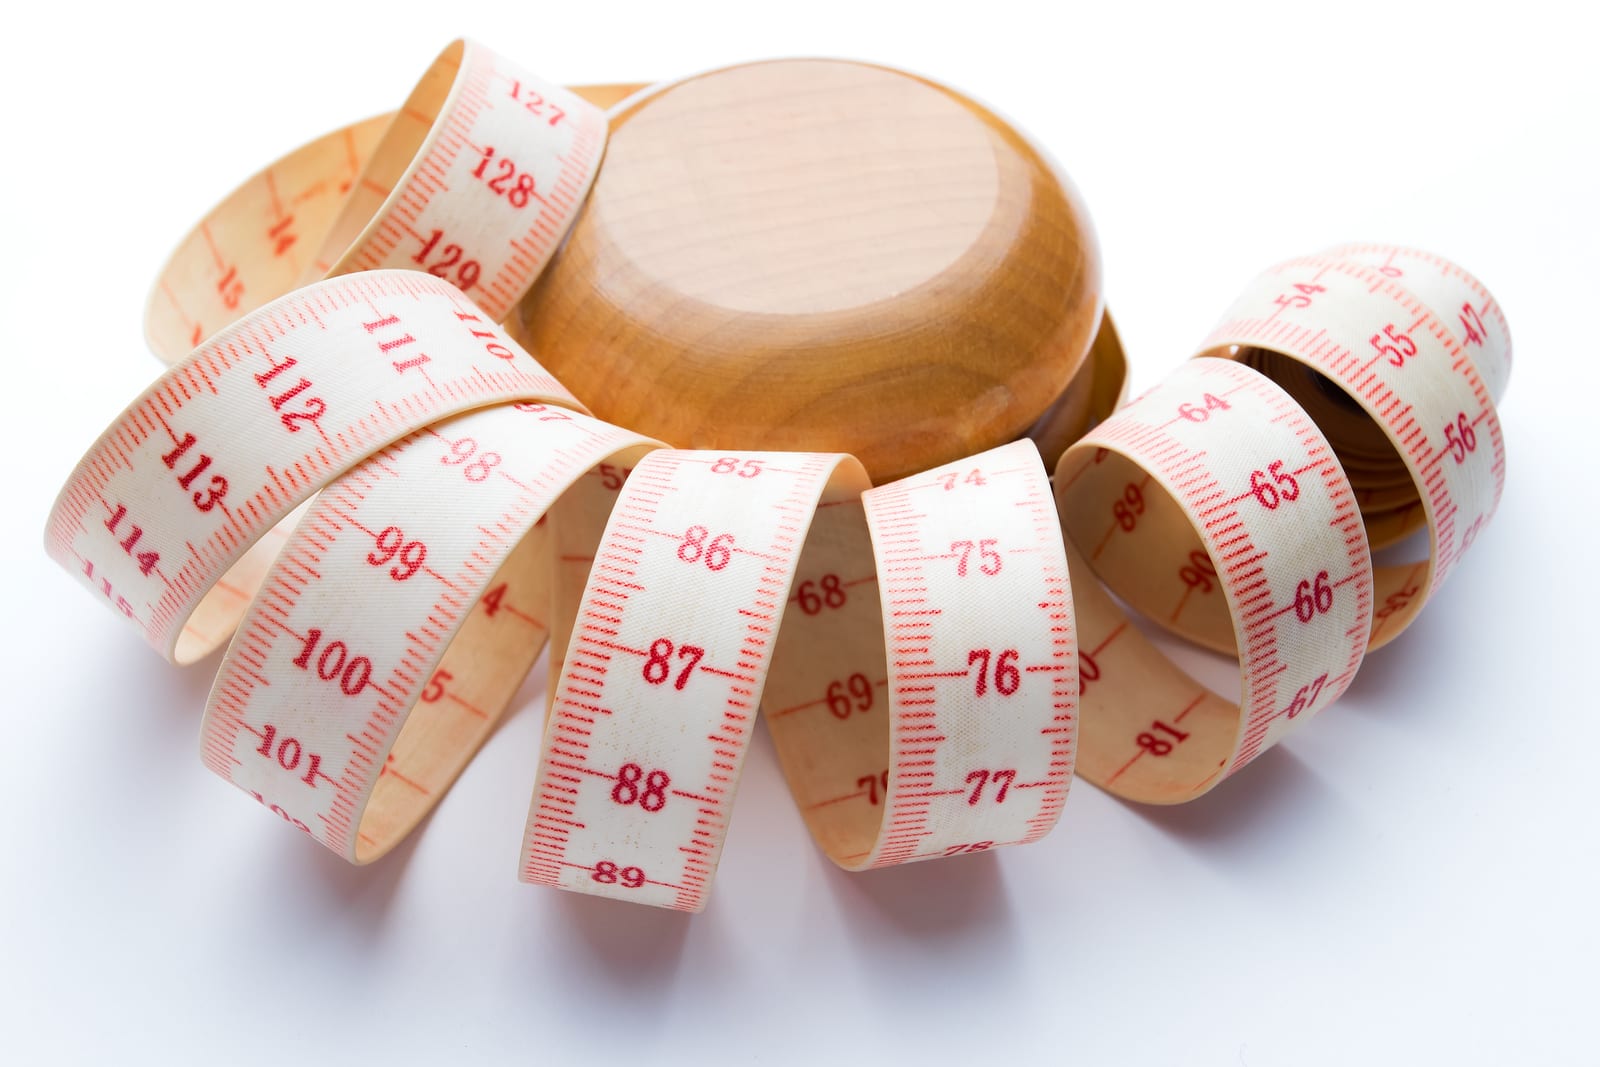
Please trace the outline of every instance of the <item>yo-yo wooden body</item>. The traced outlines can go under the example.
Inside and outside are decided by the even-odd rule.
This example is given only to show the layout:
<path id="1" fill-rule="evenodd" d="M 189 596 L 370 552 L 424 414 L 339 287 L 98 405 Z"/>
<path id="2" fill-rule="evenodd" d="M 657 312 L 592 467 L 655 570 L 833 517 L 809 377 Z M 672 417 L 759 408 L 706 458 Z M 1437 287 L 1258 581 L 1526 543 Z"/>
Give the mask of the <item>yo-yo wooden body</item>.
<path id="1" fill-rule="evenodd" d="M 561 253 L 515 312 L 507 326 L 599 416 L 684 447 L 850 451 L 879 482 L 989 448 L 1029 432 L 1082 366 L 1103 314 L 1099 257 L 1087 214 L 1069 183 L 1036 147 L 991 111 L 940 85 L 887 68 L 843 61 L 791 60 L 732 67 L 649 90 L 616 108 L 603 170 Z"/>

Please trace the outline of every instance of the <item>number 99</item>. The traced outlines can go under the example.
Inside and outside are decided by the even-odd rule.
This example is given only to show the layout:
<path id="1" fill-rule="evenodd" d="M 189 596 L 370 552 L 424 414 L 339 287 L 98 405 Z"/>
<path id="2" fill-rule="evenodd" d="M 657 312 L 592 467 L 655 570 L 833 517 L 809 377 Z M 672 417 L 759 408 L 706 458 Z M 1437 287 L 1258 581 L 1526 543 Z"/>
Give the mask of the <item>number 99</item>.
<path id="1" fill-rule="evenodd" d="M 389 571 L 391 577 L 399 582 L 409 579 L 423 566 L 427 556 L 426 546 L 419 541 L 405 542 L 403 532 L 397 526 L 388 526 L 377 535 L 375 551 L 368 554 L 367 561 L 372 566 L 383 566 L 398 556 L 399 560 Z"/>

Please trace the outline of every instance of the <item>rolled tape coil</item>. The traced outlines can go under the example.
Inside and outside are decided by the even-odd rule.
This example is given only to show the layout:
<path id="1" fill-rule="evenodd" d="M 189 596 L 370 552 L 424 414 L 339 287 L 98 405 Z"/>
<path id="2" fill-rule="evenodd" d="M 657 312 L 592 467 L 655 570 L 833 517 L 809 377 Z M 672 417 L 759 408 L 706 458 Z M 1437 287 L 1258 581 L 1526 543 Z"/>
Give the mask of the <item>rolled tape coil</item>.
<path id="1" fill-rule="evenodd" d="M 1504 387 L 1512 348 L 1502 312 L 1483 286 L 1455 265 L 1427 253 L 1369 244 L 1278 265 L 1248 287 L 1201 347 L 1199 359 L 1101 425 L 1065 454 L 1056 472 L 1056 493 L 1073 560 L 1084 654 L 1083 775 L 1116 793 L 1146 802 L 1179 802 L 1204 792 L 1330 703 L 1348 686 L 1366 650 L 1389 642 L 1407 627 L 1493 515 L 1504 485 L 1502 430 L 1480 364 Z M 1206 692 L 1169 662 L 1128 619 L 1121 605 L 1206 648 L 1240 657 L 1243 684 L 1238 708 Z M 1372 567 L 1368 545 L 1395 541 L 1425 525 L 1428 552 L 1421 561 Z M 1353 488 L 1351 474 L 1391 488 L 1382 496 Z M 1255 368 L 1278 383 L 1270 391 L 1240 367 Z M 1118 692 L 1104 682 L 1129 677 Z M 1415 291 L 1429 292 L 1437 313 Z M 1242 394 L 1221 384 L 1237 378 Z"/>
<path id="2" fill-rule="evenodd" d="M 1511 347 L 1502 312 L 1473 276 L 1428 253 L 1368 244 L 1278 266 L 1253 284 L 1208 339 L 1195 360 L 1065 451 L 1050 488 L 1032 443 L 1012 444 L 874 489 L 844 454 L 676 451 L 595 419 L 489 322 L 512 281 L 485 286 L 482 265 L 526 235 L 473 227 L 471 303 L 392 235 L 442 235 L 463 183 L 408 185 L 457 106 L 495 84 L 528 115 L 527 82 L 495 62 L 473 82 L 474 46 L 448 49 L 386 135 L 371 121 L 307 146 L 299 206 L 347 255 L 303 261 L 271 168 L 211 216 L 236 220 L 261 192 L 273 212 L 243 272 L 204 225 L 177 254 L 151 306 L 150 339 L 167 355 L 307 274 L 360 268 L 374 254 L 410 260 L 411 273 L 381 271 L 323 280 L 253 311 L 193 352 L 126 413 L 80 463 L 50 520 L 51 552 L 172 658 L 187 662 L 225 638 L 248 607 L 208 703 L 203 742 L 208 765 L 353 862 L 376 859 L 414 827 L 488 734 L 548 635 L 556 679 L 523 846 L 524 879 L 691 911 L 704 906 L 757 707 L 763 709 L 792 790 L 820 847 L 849 870 L 979 851 L 1040 838 L 1058 818 L 1079 751 L 1085 777 L 1134 800 L 1175 803 L 1202 794 L 1333 701 L 1347 687 L 1365 652 L 1403 630 L 1494 512 L 1504 478 L 1503 442 L 1493 404 L 1509 374 Z M 1238 700 L 1210 693 L 1158 653 L 1124 609 L 1241 661 Z M 1374 570 L 1369 550 L 1426 526 L 1428 559 Z M 342 164 L 353 174 L 402 172 L 338 208 L 326 176 Z M 305 522 L 251 557 L 245 550 L 325 483 Z M 510 157 L 475 140 L 476 162 L 455 145 L 455 168 Z M 438 214 L 399 214 L 416 187 Z M 216 306 L 181 312 L 193 293 L 215 291 Z"/>
<path id="3" fill-rule="evenodd" d="M 201 746 L 207 765 L 349 860 L 367 863 L 392 847 L 419 821 L 492 730 L 516 688 L 545 645 L 551 613 L 551 550 L 545 515 L 564 494 L 583 500 L 579 480 L 602 476 L 601 465 L 630 463 L 651 442 L 559 406 L 532 403 L 485 408 L 437 423 L 374 454 L 323 492 L 283 549 L 231 646 L 207 703 Z"/>
<path id="4" fill-rule="evenodd" d="M 644 459 L 625 484 L 597 550 L 554 701 L 524 843 L 524 880 L 690 910 L 701 908 L 718 859 L 746 744 L 762 706 L 792 786 L 818 842 L 841 867 L 863 869 L 1035 840 L 1053 827 L 1067 792 L 1075 721 L 1076 660 L 1066 569 L 1044 470 L 1032 443 L 1020 442 L 874 490 L 856 460 L 838 454 L 657 452 Z M 984 648 L 969 648 L 973 619 L 983 620 Z"/>
<path id="5" fill-rule="evenodd" d="M 147 307 L 146 332 L 153 351 L 169 364 L 178 361 L 210 334 L 249 310 L 321 277 L 384 268 L 419 270 L 449 280 L 498 323 L 533 282 L 565 235 L 599 168 L 606 134 L 604 106 L 633 87 L 600 87 L 576 91 L 554 86 L 479 44 L 459 39 L 441 52 L 400 110 L 337 130 L 273 163 L 228 196 L 180 244 L 165 266 Z"/>
<path id="6" fill-rule="evenodd" d="M 295 290 L 220 332 L 167 372 L 122 414 L 84 456 L 57 500 L 46 531 L 49 552 L 131 621 L 155 649 L 177 663 L 192 663 L 228 639 L 285 534 L 273 529 L 327 482 L 377 449 L 451 414 L 499 401 L 542 400 L 581 406 L 458 290 L 442 280 L 409 270 L 351 274 Z"/>
<path id="7" fill-rule="evenodd" d="M 1373 587 L 1371 557 L 1352 490 L 1327 440 L 1281 388 L 1247 367 L 1218 359 L 1189 362 L 1070 449 L 1057 468 L 1056 497 L 1072 552 L 1084 651 L 1084 775 L 1128 798 L 1157 803 L 1183 801 L 1210 789 L 1345 691 L 1363 658 L 1371 626 Z M 1170 619 L 1208 608 L 1226 621 L 1240 660 L 1241 692 L 1237 701 L 1224 700 L 1167 663 L 1095 579 L 1136 608 L 1161 607 Z M 1151 584 L 1182 589 L 1173 604 L 1144 593 Z M 1272 508 L 1262 506 L 1257 489 L 1278 494 Z"/>
<path id="8" fill-rule="evenodd" d="M 1375 577 L 1380 616 L 1371 639 L 1380 646 L 1401 632 L 1457 564 L 1498 506 L 1505 480 L 1504 442 L 1493 395 L 1478 367 L 1484 365 L 1504 388 L 1511 346 L 1497 305 L 1480 285 L 1472 293 L 1469 276 L 1456 276 L 1437 264 L 1417 263 L 1413 267 L 1432 288 L 1457 288 L 1439 313 L 1405 284 L 1407 277 L 1335 256 L 1289 261 L 1262 275 L 1235 303 L 1205 343 L 1204 354 L 1229 355 L 1268 369 L 1326 425 L 1353 481 L 1368 483 L 1361 508 L 1375 544 L 1389 545 L 1425 526 L 1429 541 L 1427 558 L 1417 563 L 1380 567 Z M 1446 319 L 1465 306 L 1473 317 Z M 1480 323 L 1496 322 L 1493 332 Z"/>

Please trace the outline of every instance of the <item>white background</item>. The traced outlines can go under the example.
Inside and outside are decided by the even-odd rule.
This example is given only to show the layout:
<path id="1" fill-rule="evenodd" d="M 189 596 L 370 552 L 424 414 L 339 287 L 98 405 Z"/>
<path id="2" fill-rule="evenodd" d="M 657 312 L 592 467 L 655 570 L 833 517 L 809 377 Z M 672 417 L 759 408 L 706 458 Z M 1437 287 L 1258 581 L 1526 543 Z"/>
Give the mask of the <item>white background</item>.
<path id="1" fill-rule="evenodd" d="M 1209 1064 L 1595 1063 L 1600 846 L 1591 812 L 1600 720 L 1595 716 L 1597 375 L 1600 98 L 1590 29 L 1552 3 L 1034 4 L 710 4 L 320 3 L 14 7 L 7 17 L 1 336 L 6 459 L 3 731 L 0 735 L 0 1062 L 312 1063 L 353 1056 L 358 1062 L 664 1064 L 679 1062 Z M 1054 835 L 1029 849 L 861 876 L 839 874 L 813 849 L 758 733 L 710 909 L 694 919 L 518 885 L 516 855 L 535 764 L 540 680 L 419 835 L 375 868 L 350 869 L 200 767 L 196 728 L 216 659 L 184 672 L 169 666 L 44 557 L 40 534 L 54 492 L 89 441 L 157 372 L 142 343 L 141 306 L 158 265 L 203 210 L 273 157 L 335 125 L 397 106 L 440 46 L 464 32 L 566 83 L 670 77 L 741 60 L 802 53 L 859 57 L 921 70 L 992 103 L 1049 146 L 1083 191 L 1100 231 L 1109 290 L 1141 389 L 1173 367 L 1253 274 L 1278 259 L 1354 238 L 1412 243 L 1453 257 L 1486 280 L 1508 312 L 1518 359 L 1504 407 L 1510 478 L 1500 515 L 1414 629 L 1369 662 L 1344 701 L 1212 795 L 1178 811 L 1131 808 L 1080 782 Z"/>

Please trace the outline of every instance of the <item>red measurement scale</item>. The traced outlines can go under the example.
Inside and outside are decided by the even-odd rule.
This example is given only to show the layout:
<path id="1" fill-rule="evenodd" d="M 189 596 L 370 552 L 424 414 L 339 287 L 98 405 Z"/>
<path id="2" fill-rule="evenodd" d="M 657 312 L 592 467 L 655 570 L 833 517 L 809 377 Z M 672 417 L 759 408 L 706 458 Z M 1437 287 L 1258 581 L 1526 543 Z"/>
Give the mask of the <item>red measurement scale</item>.
<path id="1" fill-rule="evenodd" d="M 1409 623 L 1490 518 L 1503 488 L 1504 455 L 1499 423 L 1479 366 L 1503 389 L 1510 367 L 1510 341 L 1500 309 L 1478 281 L 1448 261 L 1413 250 L 1370 245 L 1279 266 L 1257 280 L 1208 339 L 1201 354 L 1226 357 L 1270 375 L 1282 390 L 1244 379 L 1271 409 L 1240 420 L 1232 393 L 1219 387 L 1185 398 L 1167 390 L 1197 375 L 1246 374 L 1203 359 L 1102 425 L 1065 456 L 1057 472 L 1057 496 L 1073 555 L 1083 639 L 1084 775 L 1135 800 L 1176 801 L 1205 791 L 1331 701 L 1348 685 L 1365 649 L 1388 643 Z M 1090 574 L 1150 620 L 1214 650 L 1240 655 L 1244 681 L 1242 709 L 1201 689 L 1159 655 Z M 1369 571 L 1367 545 L 1393 544 L 1424 525 L 1428 532 L 1428 559 Z M 1301 443 L 1272 439 L 1267 430 L 1292 425 Z M 1146 679 L 1135 694 L 1124 680 L 1131 671 Z"/>
<path id="2" fill-rule="evenodd" d="M 1325 437 L 1284 391 L 1252 369 L 1225 360 L 1193 360 L 1092 432 L 1064 456 L 1056 475 L 1056 493 L 1067 537 L 1074 547 L 1074 580 L 1083 647 L 1083 772 L 1091 781 L 1138 800 L 1175 803 L 1207 791 L 1344 692 L 1363 658 L 1371 628 L 1373 588 L 1369 548 L 1352 491 Z M 1185 676 L 1152 646 L 1099 586 L 1098 578 L 1128 606 L 1171 626 L 1192 615 L 1219 618 L 1230 626 L 1225 650 L 1239 655 L 1242 685 L 1237 701 L 1226 700 Z"/>
<path id="3" fill-rule="evenodd" d="M 1076 730 L 1077 661 L 1072 606 L 1059 530 L 1045 472 L 1032 443 L 1018 442 L 867 492 L 860 512 L 849 508 L 824 517 L 837 544 L 857 546 L 864 525 L 876 574 L 878 618 L 865 596 L 849 627 L 796 603 L 789 616 L 797 651 L 825 642 L 826 653 L 808 658 L 834 671 L 796 670 L 808 657 L 785 657 L 786 670 L 773 678 L 768 718 L 789 782 L 814 834 L 832 859 L 850 870 L 970 853 L 1036 840 L 1056 824 L 1071 778 Z M 869 557 L 857 550 L 807 564 L 854 574 Z M 882 696 L 867 697 L 861 680 L 885 678 Z M 815 580 L 826 595 L 826 573 Z"/>
<path id="4" fill-rule="evenodd" d="M 522 879 L 693 911 L 703 907 L 720 851 L 746 746 L 759 713 L 763 684 L 807 528 L 818 505 L 856 498 L 868 483 L 858 463 L 840 455 L 753 452 L 734 455 L 663 450 L 644 458 L 624 484 L 594 558 L 555 695 L 524 843 Z"/>
<path id="5" fill-rule="evenodd" d="M 454 287 L 424 274 L 391 271 L 357 274 L 317 283 L 259 309 L 214 337 L 165 374 L 108 429 L 83 458 L 55 503 L 46 534 L 50 553 L 138 628 L 153 647 L 178 663 L 192 663 L 228 638 L 280 544 L 270 540 L 252 556 L 249 551 L 327 481 L 379 448 L 453 413 L 500 401 L 533 400 L 580 405 Z"/>
<path id="6" fill-rule="evenodd" d="M 1372 638 L 1374 648 L 1394 639 L 1439 587 L 1492 516 L 1503 491 L 1505 462 L 1502 432 L 1489 388 L 1479 374 L 1473 352 L 1496 370 L 1502 384 L 1511 349 L 1498 310 L 1486 293 L 1446 305 L 1461 316 L 1450 323 L 1384 269 L 1337 258 L 1313 258 L 1281 264 L 1258 279 L 1233 306 L 1205 343 L 1203 353 L 1230 355 L 1266 369 L 1331 429 L 1332 444 L 1349 466 L 1392 491 L 1375 513 L 1364 505 L 1376 544 L 1390 543 L 1425 525 L 1429 540 L 1428 558 L 1421 563 L 1380 567 L 1375 575 L 1378 618 Z M 1479 328 L 1488 321 L 1498 322 L 1492 334 Z"/>
<path id="7" fill-rule="evenodd" d="M 551 614 L 550 543 L 542 516 L 581 479 L 603 477 L 600 463 L 629 464 L 652 444 L 635 435 L 557 406 L 522 404 L 493 407 L 440 422 L 378 453 L 331 485 L 314 504 L 273 566 L 226 658 L 208 703 L 201 739 L 207 765 L 354 863 L 372 860 L 401 840 L 449 785 L 497 722 L 507 702 L 544 646 Z"/>
<path id="8" fill-rule="evenodd" d="M 428 272 L 461 288 L 493 321 L 500 321 L 537 277 L 570 226 L 599 168 L 607 129 L 604 111 L 572 91 L 549 84 L 475 42 L 457 40 L 437 58 L 399 111 L 329 134 L 268 167 L 228 197 L 182 242 L 165 267 L 147 310 L 146 333 L 159 357 L 174 363 L 211 333 L 247 311 L 319 277 L 388 267 Z"/>
<path id="9" fill-rule="evenodd" d="M 1502 401 L 1512 368 L 1512 343 L 1504 312 L 1483 283 L 1455 263 L 1423 250 L 1378 244 L 1352 244 L 1331 249 L 1322 255 L 1376 268 L 1384 277 L 1397 282 L 1433 310 L 1472 358 L 1473 363 L 1496 405 Z"/>
<path id="10" fill-rule="evenodd" d="M 703 907 L 727 827 L 730 805 L 759 702 L 764 705 L 791 782 L 823 847 L 841 864 L 855 869 L 983 850 L 1042 837 L 1058 818 L 1071 772 L 1076 664 L 1066 570 L 1047 481 L 1035 447 L 1021 442 L 863 494 L 865 476 L 849 457 L 794 453 L 656 452 L 641 462 L 623 489 L 594 562 L 556 695 L 524 844 L 524 880 L 692 911 Z M 991 616 L 984 648 L 969 647 L 968 622 L 976 615 Z M 842 673 L 824 685 L 817 668 L 826 662 Z M 933 606 L 955 595 L 961 610 Z"/>

